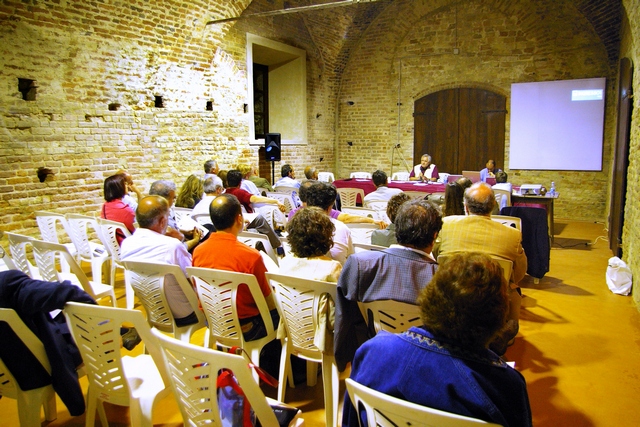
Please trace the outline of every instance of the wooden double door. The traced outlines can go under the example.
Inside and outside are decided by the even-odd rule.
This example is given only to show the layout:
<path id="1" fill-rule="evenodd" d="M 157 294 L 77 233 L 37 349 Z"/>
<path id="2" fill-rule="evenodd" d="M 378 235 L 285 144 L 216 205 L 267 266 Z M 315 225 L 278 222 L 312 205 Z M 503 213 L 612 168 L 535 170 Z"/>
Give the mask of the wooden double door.
<path id="1" fill-rule="evenodd" d="M 504 157 L 506 100 L 504 96 L 490 91 L 472 88 L 456 88 L 435 92 L 417 100 L 414 104 L 414 165 L 420 163 L 420 157 L 425 153 L 430 154 L 439 171 L 459 175 L 463 170 L 478 171 L 484 168 L 488 159 L 495 159 L 497 168 L 504 169 Z"/>

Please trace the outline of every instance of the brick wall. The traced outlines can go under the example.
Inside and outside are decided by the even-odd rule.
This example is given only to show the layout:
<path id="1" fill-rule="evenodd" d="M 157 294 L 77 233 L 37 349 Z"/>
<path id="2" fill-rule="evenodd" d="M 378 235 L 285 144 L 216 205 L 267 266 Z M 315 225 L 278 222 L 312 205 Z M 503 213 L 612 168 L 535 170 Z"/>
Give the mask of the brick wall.
<path id="1" fill-rule="evenodd" d="M 373 171 L 378 168 L 390 171 L 392 146 L 399 142 L 408 164 L 413 164 L 413 108 L 415 100 L 435 91 L 455 87 L 472 87 L 488 89 L 506 96 L 509 107 L 510 84 L 520 82 L 602 77 L 608 77 L 606 130 L 604 149 L 604 168 L 602 172 L 579 172 L 507 171 L 514 184 L 537 182 L 548 185 L 554 180 L 561 195 L 555 207 L 556 217 L 602 221 L 606 220 L 612 145 L 615 132 L 613 116 L 615 112 L 615 70 L 610 69 L 606 50 L 583 15 L 569 2 L 517 0 L 496 2 L 468 1 L 462 3 L 398 1 L 390 5 L 369 28 L 358 49 L 352 55 L 343 77 L 339 102 L 339 128 L 337 138 L 337 155 L 340 160 L 339 175 L 343 177 L 353 170 Z M 507 114 L 505 154 L 505 165 L 509 157 L 509 118 Z M 393 167 L 395 171 L 403 170 L 401 162 L 396 155 Z M 478 169 L 484 167 L 485 159 L 478 159 Z M 460 54 L 453 54 L 456 46 Z"/>
<path id="2" fill-rule="evenodd" d="M 202 172 L 203 162 L 216 158 L 223 169 L 231 169 L 241 162 L 258 163 L 258 147 L 249 144 L 248 116 L 243 107 L 247 100 L 245 37 L 247 31 L 304 49 L 308 52 L 308 71 L 309 147 L 287 146 L 283 148 L 283 158 L 301 172 L 307 164 L 333 165 L 334 110 L 332 76 L 321 71 L 322 61 L 300 18 L 279 18 L 206 26 L 209 19 L 239 15 L 252 1 L 174 1 L 150 2 L 131 0 L 100 2 L 46 0 L 35 2 L 4 1 L 0 6 L 0 42 L 3 47 L 0 62 L 0 216 L 3 230 L 38 235 L 33 212 L 37 210 L 97 214 L 102 201 L 102 181 L 121 167 L 127 168 L 144 192 L 155 179 L 173 179 L 179 187 L 189 174 Z M 35 101 L 25 101 L 19 89 L 19 79 L 33 80 L 37 91 Z M 56 174 L 41 184 L 36 175 L 37 167 L 49 167 Z M 155 108 L 157 97 L 162 97 L 163 108 Z M 265 0 L 262 7 L 274 7 Z"/>

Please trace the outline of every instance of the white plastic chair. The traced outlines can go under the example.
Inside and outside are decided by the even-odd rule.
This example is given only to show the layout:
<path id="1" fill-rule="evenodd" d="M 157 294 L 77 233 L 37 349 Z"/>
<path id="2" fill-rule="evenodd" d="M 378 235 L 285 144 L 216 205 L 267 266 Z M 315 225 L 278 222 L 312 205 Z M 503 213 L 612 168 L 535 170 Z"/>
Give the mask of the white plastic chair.
<path id="1" fill-rule="evenodd" d="M 497 256 L 490 255 L 490 257 L 500 265 L 503 271 L 503 275 L 508 284 L 510 280 L 513 267 L 513 261 L 504 259 Z M 445 263 L 449 256 L 445 254 L 443 255 L 439 255 L 437 260 L 439 264 Z"/>
<path id="2" fill-rule="evenodd" d="M 377 211 L 371 208 L 365 207 L 342 207 L 341 212 L 347 214 L 356 215 L 364 217 L 371 218 L 378 221 L 383 220 L 388 223 L 391 222 L 387 219 L 385 220 L 386 216 L 386 212 L 384 212 L 384 216 L 382 216 L 380 211 Z"/>
<path id="3" fill-rule="evenodd" d="M 379 230 L 380 228 L 378 224 L 362 223 L 346 223 L 347 226 L 351 232 L 351 235 L 353 243 L 371 244 L 371 235 L 374 230 Z"/>
<path id="4" fill-rule="evenodd" d="M 40 388 L 24 391 L 20 386 L 2 360 L 0 358 L 0 396 L 16 399 L 18 404 L 18 413 L 21 427 L 41 427 L 40 406 L 44 407 L 45 421 L 54 421 L 57 416 L 55 392 L 50 384 Z M 24 323 L 13 309 L 0 308 L 0 322 L 5 322 L 22 341 L 43 367 L 47 373 L 51 374 L 51 368 L 43 344 L 31 330 Z"/>
<path id="5" fill-rule="evenodd" d="M 37 266 L 30 261 L 27 254 L 27 246 L 31 246 L 33 239 L 32 237 L 14 233 L 5 232 L 9 243 L 9 248 L 14 265 L 18 269 L 33 279 L 41 279 Z"/>
<path id="6" fill-rule="evenodd" d="M 499 425 L 460 415 L 454 414 L 420 405 L 387 395 L 362 385 L 347 377 L 345 381 L 349 396 L 355 408 L 365 408 L 368 427 L 387 426 L 410 426 L 414 425 L 428 427 L 475 427 L 480 424 L 489 427 L 499 427 Z"/>
<path id="7" fill-rule="evenodd" d="M 76 249 L 73 242 L 61 242 L 59 237 L 60 235 L 58 225 L 58 223 L 61 227 L 64 235 L 71 241 L 68 223 L 64 215 L 52 212 L 42 211 L 35 211 L 35 217 L 41 234 L 42 240 L 54 243 L 63 243 L 74 257 L 76 256 Z M 68 271 L 68 267 L 64 264 L 64 260 L 61 260 L 63 270 Z"/>
<path id="8" fill-rule="evenodd" d="M 91 427 L 95 425 L 95 413 L 97 408 L 102 426 L 109 426 L 104 407 L 103 402 L 130 407 L 130 425 L 152 427 L 152 411 L 155 404 L 169 393 L 168 380 L 164 381 L 164 370 L 159 370 L 156 364 L 162 361 L 156 337 L 152 335 L 141 311 L 69 302 L 65 306 L 64 313 L 73 337 L 81 353 L 89 381 L 87 397 L 86 426 Z M 121 341 L 120 330 L 123 323 L 134 326 L 144 343 L 148 354 L 141 354 L 135 357 L 121 355 Z"/>
<path id="9" fill-rule="evenodd" d="M 394 333 L 404 332 L 412 326 L 421 326 L 422 322 L 420 318 L 420 307 L 417 305 L 391 300 L 379 300 L 367 302 L 358 302 L 358 306 L 363 316 L 371 331 L 377 333 L 382 330 Z"/>
<path id="10" fill-rule="evenodd" d="M 69 280 L 81 288 L 92 297 L 96 301 L 106 297 L 110 298 L 112 306 L 116 307 L 116 297 L 112 286 L 93 281 L 89 281 L 86 275 L 77 263 L 65 245 L 37 240 L 32 241 L 34 257 L 43 281 L 60 281 Z M 56 264 L 56 256 L 64 260 L 70 269 L 69 273 L 58 271 Z"/>
<path id="11" fill-rule="evenodd" d="M 409 177 L 410 173 L 408 172 L 396 172 L 392 174 L 391 180 L 394 181 L 409 181 Z"/>
<path id="12" fill-rule="evenodd" d="M 521 231 L 522 225 L 521 226 L 522 223 L 521 218 L 517 217 L 508 216 L 502 215 L 492 215 L 491 218 L 494 221 L 499 222 L 504 225 L 515 228 Z"/>
<path id="13" fill-rule="evenodd" d="M 265 196 L 277 200 L 285 206 L 285 214 L 288 214 L 292 210 L 296 208 L 296 205 L 293 199 L 292 194 L 288 193 L 278 192 L 267 192 Z"/>
<path id="14" fill-rule="evenodd" d="M 211 218 L 209 213 L 202 213 L 198 214 L 192 215 L 192 219 L 202 225 L 212 224 Z"/>
<path id="15" fill-rule="evenodd" d="M 498 208 L 499 210 L 503 207 L 505 207 L 512 206 L 511 199 L 511 192 L 506 190 L 498 189 L 493 188 L 493 190 Z"/>
<path id="16" fill-rule="evenodd" d="M 363 179 L 372 179 L 372 177 L 371 173 L 359 171 L 357 172 L 353 172 L 350 174 L 350 178 Z"/>
<path id="17" fill-rule="evenodd" d="M 188 267 L 187 274 L 196 286 L 198 295 L 208 323 L 211 347 L 217 344 L 227 348 L 240 347 L 247 351 L 254 364 L 258 365 L 260 352 L 265 345 L 276 338 L 276 333 L 265 298 L 254 275 L 228 271 L 204 268 Z M 245 341 L 240 325 L 237 309 L 237 296 L 238 288 L 240 284 L 245 284 L 257 306 L 266 330 L 266 336 L 257 340 Z"/>
<path id="18" fill-rule="evenodd" d="M 0 264 L 0 271 L 12 270 L 13 269 L 18 269 L 11 258 L 1 246 L 0 249 L 0 259 L 2 262 L 2 264 Z"/>
<path id="19" fill-rule="evenodd" d="M 261 242 L 266 252 L 276 265 L 279 265 L 278 258 L 276 253 L 272 247 L 269 240 L 266 235 L 258 233 L 247 231 L 241 231 L 237 237 L 239 241 L 251 247 L 256 248 L 257 243 Z"/>
<path id="20" fill-rule="evenodd" d="M 210 349 L 185 343 L 163 335 L 154 329 L 152 332 L 160 342 L 161 352 L 165 368 L 169 377 L 169 382 L 177 401 L 185 426 L 221 426 L 226 425 L 221 418 L 218 403 L 218 393 L 217 380 L 219 373 L 222 369 L 229 369 L 233 374 L 261 425 L 267 427 L 279 427 L 279 424 L 267 399 L 253 377 L 247 361 L 243 356 Z M 297 426 L 303 425 L 303 419 L 297 418 L 295 424 L 290 424 Z"/>
<path id="21" fill-rule="evenodd" d="M 192 214 L 193 209 L 189 208 L 177 207 L 173 207 L 173 211 L 175 215 L 176 223 L 180 224 L 183 217 L 191 217 L 191 212 Z"/>
<path id="22" fill-rule="evenodd" d="M 200 309 L 198 299 L 195 291 L 179 266 L 175 265 L 129 260 L 124 260 L 123 264 L 125 268 L 125 280 L 132 288 L 147 313 L 147 321 L 150 326 L 172 334 L 175 338 L 185 342 L 189 342 L 193 334 L 206 326 L 204 315 Z M 165 279 L 167 275 L 173 275 L 178 285 L 186 297 L 197 318 L 197 323 L 185 326 L 177 326 L 165 292 Z"/>
<path id="23" fill-rule="evenodd" d="M 319 172 L 318 175 L 318 180 L 322 182 L 325 182 L 330 183 L 336 180 L 335 179 L 333 172 Z"/>
<path id="24" fill-rule="evenodd" d="M 326 426 L 337 426 L 338 412 L 339 386 L 338 371 L 331 345 L 331 351 L 323 351 L 316 346 L 314 342 L 318 328 L 319 310 L 322 296 L 326 295 L 335 302 L 337 287 L 335 283 L 303 279 L 285 275 L 267 273 L 267 277 L 271 282 L 275 290 L 276 299 L 287 331 L 287 335 L 283 343 L 278 391 L 278 399 L 284 402 L 286 387 L 286 378 L 290 379 L 291 386 L 293 386 L 290 362 L 290 356 L 294 355 L 305 360 L 322 364 L 322 369 L 326 422 Z M 315 385 L 316 370 L 307 368 L 308 385 Z"/>
<path id="25" fill-rule="evenodd" d="M 66 217 L 68 225 L 68 229 L 70 237 L 76 249 L 76 257 L 79 263 L 83 261 L 91 264 L 92 274 L 92 280 L 102 283 L 102 274 L 103 264 L 110 259 L 109 253 L 103 244 L 94 242 L 89 239 L 88 226 L 94 231 L 99 238 L 100 229 L 97 223 L 96 218 L 78 214 L 67 214 Z M 108 277 L 106 282 L 109 282 Z"/>
<path id="26" fill-rule="evenodd" d="M 111 257 L 110 282 L 111 286 L 115 288 L 116 276 L 116 269 L 119 268 L 123 270 L 125 269 L 121 259 L 121 249 L 116 237 L 119 229 L 125 238 L 132 235 L 123 223 L 100 218 L 95 219 L 98 223 L 100 230 L 99 235 L 102 240 L 103 245 L 106 247 Z M 134 307 L 134 293 L 132 288 L 125 282 L 126 308 L 131 309 Z"/>
<path id="27" fill-rule="evenodd" d="M 340 197 L 341 208 L 350 207 L 355 207 L 359 195 L 361 202 L 364 200 L 365 195 L 363 190 L 358 188 L 337 188 L 337 192 Z"/>
<path id="28" fill-rule="evenodd" d="M 391 222 L 388 216 L 386 211 L 388 206 L 388 201 L 373 201 L 371 202 L 365 202 L 364 205 L 365 208 L 375 211 L 376 219 L 385 221 L 387 223 Z"/>

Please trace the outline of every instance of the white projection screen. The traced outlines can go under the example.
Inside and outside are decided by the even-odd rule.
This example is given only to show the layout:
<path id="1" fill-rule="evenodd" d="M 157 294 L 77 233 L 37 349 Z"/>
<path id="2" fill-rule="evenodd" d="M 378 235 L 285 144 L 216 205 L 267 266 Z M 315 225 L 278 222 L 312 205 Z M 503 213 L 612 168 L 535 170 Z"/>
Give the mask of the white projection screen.
<path id="1" fill-rule="evenodd" d="M 585 79 L 511 84 L 511 108 L 509 169 L 545 170 L 602 171 L 602 166 L 606 78 L 591 78 Z"/>

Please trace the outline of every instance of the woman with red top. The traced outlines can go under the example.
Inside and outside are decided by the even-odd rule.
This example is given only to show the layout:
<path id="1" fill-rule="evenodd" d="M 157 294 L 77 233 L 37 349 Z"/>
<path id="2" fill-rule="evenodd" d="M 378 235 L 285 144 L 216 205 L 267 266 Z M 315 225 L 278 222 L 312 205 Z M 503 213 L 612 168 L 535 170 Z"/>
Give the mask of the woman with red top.
<path id="1" fill-rule="evenodd" d="M 101 211 L 101 218 L 119 222 L 125 225 L 132 234 L 134 231 L 135 213 L 130 206 L 123 202 L 122 198 L 127 194 L 126 183 L 126 178 L 124 174 L 116 174 L 105 179 L 104 186 L 104 197 L 106 202 L 103 205 Z M 120 245 L 125 236 L 119 232 L 116 237 Z"/>

